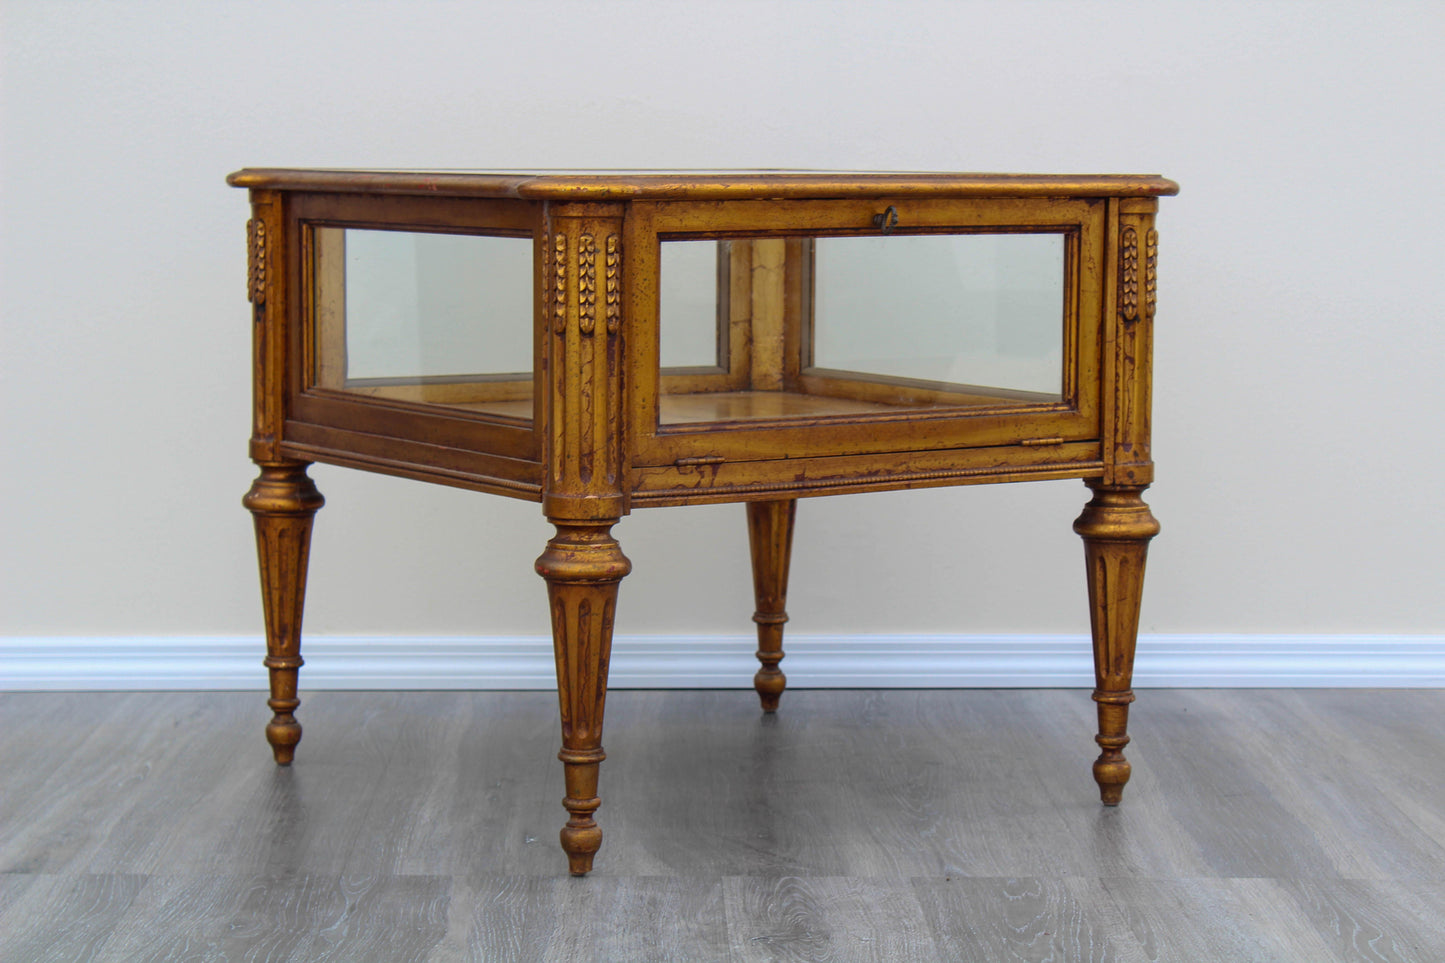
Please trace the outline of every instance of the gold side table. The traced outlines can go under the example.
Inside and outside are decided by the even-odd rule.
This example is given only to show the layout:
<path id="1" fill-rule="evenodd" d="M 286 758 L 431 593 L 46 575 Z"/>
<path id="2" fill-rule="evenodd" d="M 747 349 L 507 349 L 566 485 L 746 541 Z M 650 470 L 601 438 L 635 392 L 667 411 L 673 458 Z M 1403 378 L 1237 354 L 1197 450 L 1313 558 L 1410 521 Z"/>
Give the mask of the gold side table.
<path id="1" fill-rule="evenodd" d="M 251 192 L 249 293 L 254 319 L 254 429 L 250 451 L 261 472 L 244 501 L 255 517 L 264 602 L 273 718 L 266 730 L 278 764 L 290 764 L 302 730 L 295 717 L 310 522 L 323 501 L 305 472 L 314 460 L 540 502 L 556 533 L 534 564 L 547 584 L 557 665 L 568 820 L 560 838 L 574 875 L 589 872 L 602 838 L 596 821 L 603 710 L 618 585 L 631 568 L 611 530 L 633 507 L 745 502 L 756 594 L 762 710 L 775 711 L 784 688 L 782 633 L 794 512 L 797 497 L 930 486 L 1083 478 L 1093 494 L 1074 526 L 1086 545 L 1101 753 L 1092 770 L 1106 805 L 1116 805 L 1131 771 L 1123 753 L 1146 545 L 1159 527 L 1140 496 L 1154 476 L 1150 452 L 1151 333 L 1156 304 L 1157 198 L 1178 188 L 1161 177 L 749 172 L 430 172 L 245 169 L 228 181 Z"/>

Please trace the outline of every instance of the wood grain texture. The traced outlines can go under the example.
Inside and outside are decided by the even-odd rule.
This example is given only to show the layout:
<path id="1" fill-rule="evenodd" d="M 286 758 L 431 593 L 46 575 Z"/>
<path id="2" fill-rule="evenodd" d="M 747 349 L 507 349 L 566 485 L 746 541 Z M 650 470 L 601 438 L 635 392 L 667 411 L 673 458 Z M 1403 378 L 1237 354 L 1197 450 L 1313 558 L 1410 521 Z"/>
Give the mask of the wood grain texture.
<path id="1" fill-rule="evenodd" d="M 1019 960 L 1050 960 L 1131 961 L 1143 958 L 1137 945 L 1123 931 L 1115 909 L 1093 881 L 1070 879 L 1009 878 L 999 879 L 961 877 L 913 881 L 930 927 L 938 936 L 939 959 L 985 963 Z"/>
<path id="2" fill-rule="evenodd" d="M 1275 900 L 1303 914 L 1326 947 L 1341 959 L 1364 960 L 1391 963 L 1395 961 L 1445 959 L 1445 938 L 1439 931 L 1445 909 L 1438 897 L 1411 891 L 1414 887 L 1401 887 L 1372 880 L 1291 879 L 1266 883 L 1280 893 Z"/>
<path id="3" fill-rule="evenodd" d="M 76 713 L 74 707 L 62 717 L 45 710 L 45 701 L 17 700 L 38 710 L 5 730 L 17 751 L 13 764 L 9 750 L 3 753 L 0 812 L 23 815 L 23 823 L 6 820 L 7 832 L 0 832 L 0 871 L 56 873 L 150 873 L 165 865 L 164 853 L 173 831 L 211 798 L 209 791 L 224 773 L 228 760 L 255 749 L 255 739 L 244 745 L 235 739 L 236 727 L 246 720 L 233 699 L 216 706 L 209 695 L 178 693 L 167 697 L 168 712 L 146 725 L 137 718 L 154 697 L 143 694 L 117 694 Z M 50 749 L 43 760 L 35 758 L 21 743 L 30 741 Z M 178 731 L 192 734 L 186 739 L 176 739 Z"/>
<path id="4" fill-rule="evenodd" d="M 586 880 L 558 876 L 554 810 L 564 782 L 555 761 L 557 705 L 551 693 L 308 693 L 308 754 L 282 770 L 256 745 L 254 693 L 170 693 L 162 715 L 148 693 L 14 693 L 0 696 L 0 960 L 871 960 L 1430 961 L 1445 959 L 1445 740 L 1439 733 L 1445 690 L 1146 690 L 1139 693 L 1130 805 L 1105 811 L 1080 773 L 1078 748 L 1094 712 L 1085 694 L 1069 690 L 793 691 L 785 713 L 762 718 L 746 684 L 733 691 L 618 691 L 609 698 L 609 858 Z"/>
<path id="5" fill-rule="evenodd" d="M 724 936 L 722 884 L 717 879 L 635 877 L 590 879 L 585 883 L 569 879 L 534 877 L 482 877 L 459 881 L 453 908 L 468 921 L 464 959 L 487 963 L 567 963 L 578 960 L 622 960 L 655 963 L 678 961 L 721 961 L 729 958 Z"/>
<path id="6" fill-rule="evenodd" d="M 28 963 L 79 963 L 100 960 L 103 948 L 112 935 L 117 924 L 149 879 L 140 875 L 76 875 L 38 876 L 0 916 L 0 959 Z"/>
<path id="7" fill-rule="evenodd" d="M 774 390 L 761 391 L 709 392 L 691 394 L 672 394 L 659 397 L 660 420 L 663 424 L 722 422 L 792 418 L 802 416 L 831 416 L 886 411 L 900 407 L 891 404 Z"/>
<path id="8" fill-rule="evenodd" d="M 1327 943 L 1263 880 L 1205 879 L 1166 880 L 1142 879 L 1105 879 L 1087 882 L 1108 895 L 1145 961 L 1204 960 L 1282 961 L 1352 959 L 1331 954 Z"/>
<path id="9" fill-rule="evenodd" d="M 814 877 L 771 879 L 732 876 L 724 881 L 731 959 L 739 961 L 806 961 L 812 963 L 883 963 L 900 960 L 942 959 L 930 926 L 907 880 Z"/>
<path id="10" fill-rule="evenodd" d="M 427 961 L 446 933 L 451 879 L 442 877 L 348 875 L 340 877 L 294 876 L 270 877 L 160 877 L 152 879 L 121 920 L 96 959 L 112 961 L 205 960 L 273 960 L 402 963 Z"/>

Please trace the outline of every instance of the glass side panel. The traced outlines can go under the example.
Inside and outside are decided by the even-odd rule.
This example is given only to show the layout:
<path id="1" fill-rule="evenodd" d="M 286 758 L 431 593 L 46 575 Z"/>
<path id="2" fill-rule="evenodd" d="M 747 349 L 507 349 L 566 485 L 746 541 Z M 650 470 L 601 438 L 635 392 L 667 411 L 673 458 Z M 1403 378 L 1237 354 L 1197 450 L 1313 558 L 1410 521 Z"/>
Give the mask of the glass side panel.
<path id="1" fill-rule="evenodd" d="M 1001 234 L 820 238 L 815 243 L 812 361 L 813 367 L 955 386 L 1008 389 L 1060 397 L 1062 369 L 1064 238 L 1058 234 Z"/>
<path id="2" fill-rule="evenodd" d="M 739 305 L 716 304 L 711 316 L 747 326 L 747 333 L 730 332 L 732 352 L 719 352 L 720 372 L 662 380 L 658 408 L 661 425 L 879 414 L 903 409 L 1035 407 L 1063 402 L 1068 240 L 1064 233 L 947 234 L 743 239 L 731 241 L 731 255 L 721 258 L 715 291 Z M 705 312 L 695 304 L 686 311 L 663 297 L 660 324 L 664 360 L 670 330 L 703 323 Z M 682 271 L 665 257 L 661 265 L 663 291 L 669 270 Z"/>
<path id="3" fill-rule="evenodd" d="M 461 235 L 316 227 L 313 232 L 316 321 L 316 385 L 388 399 L 439 404 L 513 418 L 532 418 L 533 243 L 531 238 Z"/>
<path id="4" fill-rule="evenodd" d="M 728 242 L 707 241 L 665 241 L 661 244 L 659 281 L 660 315 L 664 320 L 660 334 L 661 367 L 665 370 L 679 368 L 712 368 L 724 363 L 719 359 L 719 272 L 726 269 L 726 263 L 719 260 L 727 255 Z"/>

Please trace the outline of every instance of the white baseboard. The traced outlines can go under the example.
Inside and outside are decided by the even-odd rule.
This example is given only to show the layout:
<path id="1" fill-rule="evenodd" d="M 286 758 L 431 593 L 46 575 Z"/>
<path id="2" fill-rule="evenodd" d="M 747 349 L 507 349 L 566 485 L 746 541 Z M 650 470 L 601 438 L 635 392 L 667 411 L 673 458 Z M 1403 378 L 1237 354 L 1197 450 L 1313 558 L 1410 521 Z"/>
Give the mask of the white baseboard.
<path id="1" fill-rule="evenodd" d="M 1445 636 L 1285 635 L 1158 635 L 1140 637 L 1134 687 L 1445 687 Z M 1047 635 L 945 636 L 797 636 L 786 639 L 789 688 L 876 688 L 1092 687 L 1090 643 L 1087 636 Z M 56 637 L 0 638 L 0 690 L 240 690 L 265 688 L 264 644 L 256 637 Z M 550 641 L 547 637 L 437 638 L 308 637 L 303 645 L 302 689 L 552 689 L 556 681 Z M 610 668 L 610 688 L 728 688 L 748 686 L 756 666 L 752 636 L 617 637 Z"/>

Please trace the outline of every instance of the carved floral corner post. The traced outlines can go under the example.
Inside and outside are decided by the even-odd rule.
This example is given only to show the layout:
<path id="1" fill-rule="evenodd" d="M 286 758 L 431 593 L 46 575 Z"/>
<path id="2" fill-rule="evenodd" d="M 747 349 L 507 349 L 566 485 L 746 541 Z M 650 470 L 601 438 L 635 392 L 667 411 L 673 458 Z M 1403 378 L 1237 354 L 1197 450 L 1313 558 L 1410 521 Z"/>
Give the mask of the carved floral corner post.
<path id="1" fill-rule="evenodd" d="M 603 204 L 555 205 L 549 210 L 541 240 L 542 264 L 538 327 L 542 333 L 541 366 L 543 457 L 543 509 L 557 531 L 536 563 L 536 571 L 546 579 L 550 604 L 562 731 L 560 758 L 565 767 L 567 823 L 559 835 L 573 875 L 589 873 L 603 836 L 593 816 L 598 807 L 599 764 L 605 759 L 601 738 L 617 591 L 631 566 L 610 530 L 627 511 L 622 474 L 622 208 Z"/>
<path id="2" fill-rule="evenodd" d="M 1094 494 L 1073 527 L 1084 540 L 1096 680 L 1093 700 L 1097 703 L 1099 730 L 1095 738 L 1101 752 L 1092 769 L 1104 805 L 1118 805 L 1132 769 L 1122 751 L 1130 740 L 1127 731 L 1128 708 L 1135 698 L 1131 686 L 1148 543 L 1161 529 L 1141 495 L 1153 479 L 1150 438 L 1152 331 L 1157 293 L 1157 234 L 1152 225 L 1158 201 L 1153 198 L 1131 198 L 1112 202 L 1117 218 L 1116 270 L 1112 272 L 1116 293 L 1114 318 L 1105 325 L 1104 365 L 1105 475 L 1086 482 Z"/>
<path id="3" fill-rule="evenodd" d="M 300 639 L 312 518 L 325 501 L 305 472 L 309 463 L 284 456 L 279 447 L 284 411 L 288 356 L 284 310 L 272 307 L 285 304 L 285 272 L 273 266 L 286 263 L 282 249 L 285 236 L 281 197 L 276 191 L 252 191 L 253 216 L 247 223 L 248 253 L 247 296 L 252 305 L 253 351 L 253 429 L 249 453 L 261 471 L 242 501 L 254 519 L 268 652 L 263 662 L 268 670 L 272 718 L 265 730 L 277 764 L 290 765 L 303 731 L 296 719 L 298 673 L 301 666 Z"/>

